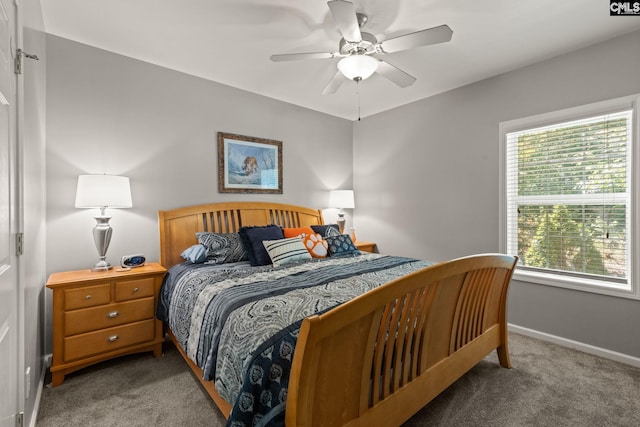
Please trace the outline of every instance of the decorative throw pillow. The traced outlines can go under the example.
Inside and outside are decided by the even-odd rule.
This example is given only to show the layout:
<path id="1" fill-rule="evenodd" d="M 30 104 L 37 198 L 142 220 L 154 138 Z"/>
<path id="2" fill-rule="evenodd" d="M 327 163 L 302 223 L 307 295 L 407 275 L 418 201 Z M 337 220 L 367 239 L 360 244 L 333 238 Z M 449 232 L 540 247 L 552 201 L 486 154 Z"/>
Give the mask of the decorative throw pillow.
<path id="1" fill-rule="evenodd" d="M 294 262 L 311 259 L 311 256 L 305 247 L 302 241 L 299 237 L 293 237 L 277 240 L 266 240 L 262 242 L 274 266 L 279 266 Z"/>
<path id="2" fill-rule="evenodd" d="M 318 233 L 325 238 L 333 236 L 337 236 L 341 235 L 338 224 L 327 224 L 325 225 L 312 225 L 311 227 L 314 232 Z"/>
<path id="3" fill-rule="evenodd" d="M 359 255 L 362 253 L 355 247 L 349 235 L 345 235 L 333 236 L 327 237 L 326 240 L 328 244 L 328 251 L 330 256 L 336 256 Z"/>
<path id="4" fill-rule="evenodd" d="M 250 264 L 254 266 L 266 265 L 271 264 L 271 260 L 262 242 L 266 240 L 279 240 L 285 238 L 282 229 L 276 225 L 243 227 L 238 231 L 246 250 Z"/>
<path id="5" fill-rule="evenodd" d="M 205 262 L 207 259 L 207 251 L 205 247 L 201 244 L 197 244 L 191 246 L 182 252 L 181 257 L 187 261 L 196 264 Z"/>
<path id="6" fill-rule="evenodd" d="M 196 236 L 200 244 L 206 248 L 206 258 L 216 264 L 231 263 L 231 262 L 246 261 L 248 256 L 241 239 L 238 233 L 225 233 L 197 232 Z"/>
<path id="7" fill-rule="evenodd" d="M 304 245 L 312 257 L 317 258 L 325 258 L 328 254 L 328 246 L 327 242 L 323 239 L 321 235 L 317 233 L 313 233 L 309 234 L 304 234 L 302 237 L 302 241 Z"/>
<path id="8" fill-rule="evenodd" d="M 315 232 L 309 227 L 299 227 L 297 228 L 283 228 L 284 237 L 287 238 L 300 236 L 302 234 L 311 234 Z"/>

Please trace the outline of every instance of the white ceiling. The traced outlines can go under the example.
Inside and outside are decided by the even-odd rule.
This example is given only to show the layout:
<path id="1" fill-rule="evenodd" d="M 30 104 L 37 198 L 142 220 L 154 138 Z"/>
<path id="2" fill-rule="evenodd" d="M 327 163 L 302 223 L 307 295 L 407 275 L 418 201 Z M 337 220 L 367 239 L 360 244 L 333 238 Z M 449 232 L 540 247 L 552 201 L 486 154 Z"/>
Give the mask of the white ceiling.
<path id="1" fill-rule="evenodd" d="M 322 89 L 335 73 L 337 59 L 273 63 L 269 58 L 271 54 L 301 52 L 336 52 L 341 37 L 324 0 L 42 0 L 45 28 L 48 33 L 245 90 L 351 120 L 358 118 L 358 91 L 362 118 L 373 114 L 630 32 L 640 28 L 640 16 L 609 16 L 609 2 L 604 0 L 354 0 L 356 10 L 369 15 L 369 21 L 363 30 L 372 33 L 381 41 L 391 37 L 444 24 L 454 31 L 451 42 L 386 55 L 384 59 L 417 78 L 413 85 L 403 89 L 377 74 L 357 85 L 347 80 L 335 95 L 321 95 Z"/>

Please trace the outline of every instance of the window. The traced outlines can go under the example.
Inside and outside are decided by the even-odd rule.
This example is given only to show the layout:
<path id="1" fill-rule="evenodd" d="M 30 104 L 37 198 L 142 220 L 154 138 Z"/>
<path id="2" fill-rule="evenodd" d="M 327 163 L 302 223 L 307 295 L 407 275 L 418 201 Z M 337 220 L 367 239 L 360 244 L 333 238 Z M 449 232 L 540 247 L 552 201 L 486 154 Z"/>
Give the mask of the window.
<path id="1" fill-rule="evenodd" d="M 501 150 L 501 184 L 503 193 L 501 199 L 501 251 L 519 256 L 519 263 L 514 278 L 521 280 L 631 297 L 640 297 L 633 279 L 638 267 L 633 255 L 638 246 L 637 219 L 638 183 L 634 172 L 640 166 L 636 160 L 638 147 L 636 97 L 630 97 L 500 124 Z"/>

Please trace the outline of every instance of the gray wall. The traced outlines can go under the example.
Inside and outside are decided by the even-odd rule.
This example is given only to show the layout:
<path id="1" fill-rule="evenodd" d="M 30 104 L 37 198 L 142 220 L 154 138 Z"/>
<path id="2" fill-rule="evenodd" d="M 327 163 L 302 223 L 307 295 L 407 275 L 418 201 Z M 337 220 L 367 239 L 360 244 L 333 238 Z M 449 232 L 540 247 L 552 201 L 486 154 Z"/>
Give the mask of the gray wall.
<path id="1" fill-rule="evenodd" d="M 376 240 L 381 251 L 432 260 L 444 260 L 479 252 L 495 252 L 499 250 L 499 149 L 498 126 L 500 122 L 627 95 L 640 93 L 640 31 L 507 73 L 370 117 L 354 123 L 354 183 L 357 199 L 355 225 L 362 240 Z M 610 297 L 515 281 L 511 287 L 509 305 L 509 322 L 521 326 L 640 358 L 640 301 Z"/>
<path id="2" fill-rule="evenodd" d="M 77 175 L 87 173 L 127 175 L 131 178 L 133 209 L 111 209 L 113 233 L 107 259 L 116 264 L 122 255 L 143 252 L 151 262 L 159 257 L 157 211 L 195 204 L 236 200 L 265 200 L 309 206 L 327 207 L 329 189 L 352 187 L 352 126 L 351 122 L 111 53 L 54 36 L 47 35 L 47 213 L 47 272 L 91 267 L 98 259 L 91 232 L 96 212 L 74 208 Z M 283 142 L 283 195 L 219 194 L 217 188 L 217 131 L 279 140 Z"/>

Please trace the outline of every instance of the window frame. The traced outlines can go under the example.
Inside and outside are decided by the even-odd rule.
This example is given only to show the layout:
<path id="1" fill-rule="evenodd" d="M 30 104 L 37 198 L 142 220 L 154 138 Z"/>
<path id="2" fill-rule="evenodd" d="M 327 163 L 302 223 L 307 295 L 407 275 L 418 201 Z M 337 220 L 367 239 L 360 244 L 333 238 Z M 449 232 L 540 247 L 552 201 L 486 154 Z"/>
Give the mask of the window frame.
<path id="1" fill-rule="evenodd" d="M 632 109 L 632 131 L 630 145 L 631 173 L 630 204 L 629 235 L 630 239 L 628 243 L 629 259 L 628 284 L 622 285 L 613 280 L 584 278 L 550 272 L 533 271 L 525 268 L 516 267 L 513 276 L 513 280 L 626 298 L 640 299 L 640 286 L 638 282 L 640 275 L 640 93 L 628 96 L 589 104 L 499 123 L 499 187 L 500 191 L 499 206 L 499 250 L 505 254 L 507 247 L 507 134 L 514 132 L 567 122 L 625 110 Z"/>

